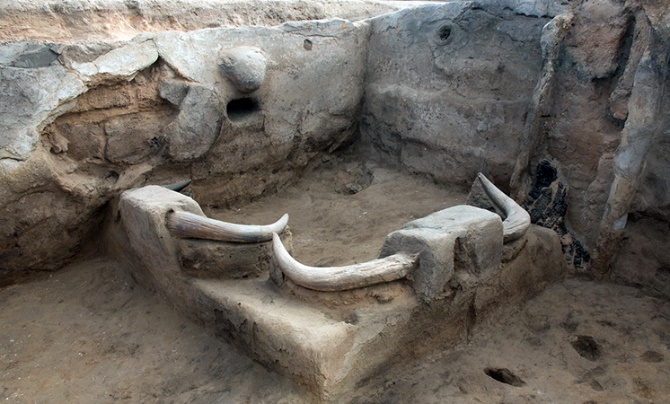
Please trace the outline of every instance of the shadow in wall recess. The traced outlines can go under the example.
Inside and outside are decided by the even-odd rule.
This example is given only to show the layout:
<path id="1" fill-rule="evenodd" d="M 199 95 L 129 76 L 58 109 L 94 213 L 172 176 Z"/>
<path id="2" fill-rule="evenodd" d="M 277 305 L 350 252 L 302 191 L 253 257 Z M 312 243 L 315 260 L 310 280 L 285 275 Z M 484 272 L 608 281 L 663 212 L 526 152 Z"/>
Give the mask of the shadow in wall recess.
<path id="1" fill-rule="evenodd" d="M 228 117 L 231 122 L 242 122 L 260 111 L 260 107 L 258 101 L 252 98 L 245 97 L 245 98 L 236 99 L 229 102 L 226 109 Z"/>

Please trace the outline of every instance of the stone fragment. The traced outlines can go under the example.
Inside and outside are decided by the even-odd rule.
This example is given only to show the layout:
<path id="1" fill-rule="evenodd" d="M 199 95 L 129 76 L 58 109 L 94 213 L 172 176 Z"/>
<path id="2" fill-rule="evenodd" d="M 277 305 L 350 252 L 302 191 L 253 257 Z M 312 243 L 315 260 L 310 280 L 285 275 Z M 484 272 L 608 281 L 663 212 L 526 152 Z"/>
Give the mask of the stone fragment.
<path id="1" fill-rule="evenodd" d="M 264 54 L 259 48 L 243 46 L 222 51 L 220 54 L 221 61 L 219 66 L 224 76 L 228 78 L 238 91 L 244 93 L 252 92 L 258 89 L 264 81 L 267 63 Z"/>
<path id="2" fill-rule="evenodd" d="M 131 42 L 121 47 L 113 49 L 91 62 L 81 63 L 72 62 L 72 67 L 86 80 L 100 80 L 109 77 L 130 79 L 138 72 L 153 64 L 158 58 L 158 52 L 153 41 L 148 40 L 143 42 Z"/>
<path id="3" fill-rule="evenodd" d="M 74 64 L 80 64 L 92 62 L 101 56 L 109 52 L 120 45 L 107 42 L 82 42 L 80 43 L 71 43 L 54 45 L 55 50 L 60 54 L 59 59 L 62 64 L 67 67 L 76 70 Z"/>
<path id="4" fill-rule="evenodd" d="M 17 160 L 24 160 L 28 158 L 38 139 L 38 131 L 53 118 L 65 112 L 73 106 L 69 101 L 85 91 L 85 87 L 75 74 L 69 72 L 60 65 L 56 64 L 48 67 L 31 69 L 0 66 L 0 128 L 0 159 L 9 158 Z"/>
<path id="5" fill-rule="evenodd" d="M 176 161 L 186 161 L 196 159 L 208 152 L 218 135 L 221 127 L 222 117 L 222 105 L 216 93 L 210 88 L 199 85 L 192 85 L 180 105 L 180 111 L 175 121 L 169 124 L 165 131 L 169 144 L 169 156 Z"/>
<path id="6" fill-rule="evenodd" d="M 189 83 L 170 79 L 160 81 L 158 88 L 160 97 L 166 100 L 172 104 L 178 107 L 186 96 L 189 90 Z"/>
<path id="7" fill-rule="evenodd" d="M 345 187 L 348 192 L 348 193 L 353 195 L 358 193 L 362 191 L 364 189 L 363 188 L 360 184 L 354 183 L 349 183 L 345 185 Z"/>
<path id="8" fill-rule="evenodd" d="M 18 42 L 20 43 L 10 44 L 0 50 L 0 65 L 6 65 L 21 68 L 35 68 L 46 67 L 50 65 L 58 59 L 58 54 L 48 45 L 37 43 L 28 43 Z"/>

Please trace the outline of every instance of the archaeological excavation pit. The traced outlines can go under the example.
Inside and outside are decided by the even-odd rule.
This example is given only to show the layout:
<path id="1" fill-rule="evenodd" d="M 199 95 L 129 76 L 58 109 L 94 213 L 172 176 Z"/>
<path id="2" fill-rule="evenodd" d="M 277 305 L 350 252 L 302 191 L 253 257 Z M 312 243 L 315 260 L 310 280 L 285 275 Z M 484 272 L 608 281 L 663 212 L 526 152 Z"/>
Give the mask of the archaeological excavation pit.
<path id="1" fill-rule="evenodd" d="M 354 0 L 306 5 L 302 2 L 207 2 L 197 8 L 176 2 L 102 2 L 94 6 L 85 2 L 6 5 L 0 21 L 0 206 L 5 216 L 0 223 L 0 358 L 0 398 L 19 401 L 370 402 L 560 402 L 663 401 L 668 398 L 670 315 L 667 243 L 669 165 L 665 156 L 670 88 L 667 9 L 644 3 L 525 1 L 396 2 Z"/>

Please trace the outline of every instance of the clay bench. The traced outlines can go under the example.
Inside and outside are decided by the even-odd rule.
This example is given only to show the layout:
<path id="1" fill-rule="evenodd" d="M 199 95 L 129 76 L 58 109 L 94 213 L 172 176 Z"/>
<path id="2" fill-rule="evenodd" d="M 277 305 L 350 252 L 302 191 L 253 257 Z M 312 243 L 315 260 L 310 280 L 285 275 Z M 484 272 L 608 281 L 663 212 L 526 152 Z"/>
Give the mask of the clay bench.
<path id="1" fill-rule="evenodd" d="M 481 175 L 479 184 L 504 216 L 473 206 L 461 205 L 445 209 L 409 223 L 388 235 L 377 260 L 343 267 L 320 268 L 303 265 L 291 257 L 291 234 L 287 215 L 270 225 L 239 225 L 206 218 L 197 202 L 184 195 L 159 186 L 149 186 L 124 192 L 120 197 L 117 216 L 123 229 L 119 242 L 139 280 L 145 280 L 181 309 L 235 343 L 256 360 L 304 385 L 320 400 L 333 401 L 379 369 L 403 358 L 436 350 L 454 342 L 496 307 L 525 300 L 562 275 L 565 268 L 558 236 L 553 231 L 531 225 L 526 213 Z"/>

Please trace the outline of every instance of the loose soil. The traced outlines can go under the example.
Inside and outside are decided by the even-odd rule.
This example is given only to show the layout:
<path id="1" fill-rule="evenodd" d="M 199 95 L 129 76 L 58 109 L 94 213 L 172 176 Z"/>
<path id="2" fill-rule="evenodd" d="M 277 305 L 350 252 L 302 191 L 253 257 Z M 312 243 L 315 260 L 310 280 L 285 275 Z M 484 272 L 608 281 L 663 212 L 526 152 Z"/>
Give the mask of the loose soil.
<path id="1" fill-rule="evenodd" d="M 176 312 L 169 304 L 136 284 L 129 271 L 107 256 L 88 256 L 60 271 L 29 282 L 0 288 L 0 398 L 7 402 L 266 402 L 300 403 L 309 401 L 291 381 L 263 368 L 223 340 Z M 509 308 L 475 328 L 471 336 L 450 349 L 391 368 L 365 382 L 347 398 L 355 402 L 428 403 L 461 402 L 501 403 L 546 402 L 593 403 L 670 401 L 670 303 L 626 286 L 569 279 L 554 285 L 521 307 Z M 211 216 L 237 222 L 267 223 L 289 212 L 295 257 L 309 265 L 336 265 L 363 261 L 376 257 L 386 234 L 408 221 L 465 201 L 465 193 L 441 188 L 426 180 L 374 165 L 343 161 L 333 156 L 323 160 L 298 183 L 260 201 L 224 211 L 207 211 Z"/>

